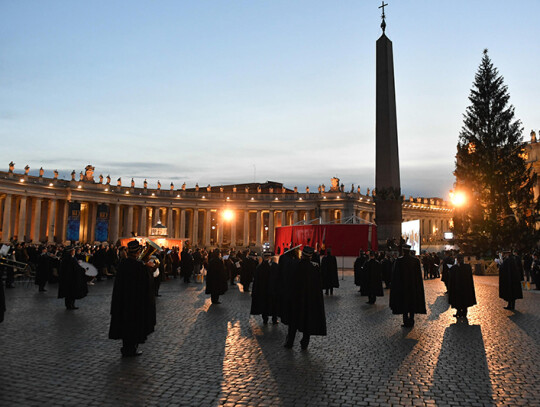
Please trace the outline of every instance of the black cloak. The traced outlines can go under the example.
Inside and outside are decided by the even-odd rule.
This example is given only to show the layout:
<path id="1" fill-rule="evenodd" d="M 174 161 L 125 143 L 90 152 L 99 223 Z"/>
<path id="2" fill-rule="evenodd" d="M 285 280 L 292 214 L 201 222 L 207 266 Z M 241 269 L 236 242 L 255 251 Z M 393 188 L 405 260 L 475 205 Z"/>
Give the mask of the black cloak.
<path id="1" fill-rule="evenodd" d="M 212 295 L 221 295 L 225 293 L 228 289 L 227 282 L 227 275 L 223 261 L 218 257 L 214 255 L 208 262 L 208 266 L 206 280 L 206 288 L 205 293 Z"/>
<path id="2" fill-rule="evenodd" d="M 383 296 L 382 277 L 382 266 L 376 259 L 371 259 L 365 263 L 362 269 L 362 275 L 361 296 Z"/>
<path id="3" fill-rule="evenodd" d="M 45 285 L 49 279 L 50 275 L 50 257 L 47 253 L 43 253 L 37 257 L 37 261 L 35 281 L 35 285 Z"/>
<path id="4" fill-rule="evenodd" d="M 321 275 L 319 265 L 307 259 L 301 259 L 293 270 L 292 281 L 292 287 L 293 297 L 290 303 L 292 307 L 289 311 L 290 320 L 288 324 L 293 324 L 301 332 L 312 335 L 319 335 L 323 336 L 327 333 L 324 301 L 322 292 Z"/>
<path id="5" fill-rule="evenodd" d="M 293 284 L 295 271 L 300 260 L 295 256 L 295 252 L 291 251 L 280 256 L 278 265 L 279 273 L 279 277 L 280 303 L 278 311 L 278 315 L 284 324 L 288 324 L 292 317 L 291 312 L 294 306 L 293 301 L 295 294 Z"/>
<path id="6" fill-rule="evenodd" d="M 390 308 L 394 314 L 403 314 L 409 312 L 420 314 L 427 314 L 426 310 L 423 281 L 420 263 L 418 259 L 407 254 L 395 260 L 392 276 L 392 283 L 390 291 Z"/>
<path id="7" fill-rule="evenodd" d="M 154 328 L 156 323 L 156 310 L 154 292 L 154 281 L 152 273 L 143 263 L 131 257 L 128 257 L 120 262 L 118 266 L 113 289 L 111 305 L 111 320 L 109 334 L 109 339 L 124 339 L 132 341 L 136 343 L 144 343 L 150 333 L 154 332 Z"/>
<path id="8" fill-rule="evenodd" d="M 87 281 L 84 269 L 79 264 L 75 257 L 71 256 L 70 253 L 66 253 L 62 259 L 60 266 L 59 275 L 58 298 L 65 298 L 80 299 L 86 296 L 88 292 Z"/>
<path id="9" fill-rule="evenodd" d="M 521 282 L 521 274 L 519 268 L 516 263 L 514 256 L 509 256 L 503 260 L 499 273 L 499 297 L 507 301 L 511 301 L 523 298 Z"/>
<path id="10" fill-rule="evenodd" d="M 322 258 L 321 264 L 322 284 L 322 289 L 339 288 L 339 282 L 337 261 L 336 256 L 331 255 L 327 255 Z"/>
<path id="11" fill-rule="evenodd" d="M 268 261 L 264 261 L 255 269 L 253 284 L 251 309 L 250 314 L 255 315 L 261 315 L 278 316 L 279 296 L 279 287 L 278 283 L 279 277 L 279 266 L 275 263 L 269 263 Z"/>
<path id="12" fill-rule="evenodd" d="M 449 271 L 449 302 L 452 308 L 459 309 L 467 308 L 476 304 L 475 290 L 471 266 L 469 264 L 453 265 Z"/>

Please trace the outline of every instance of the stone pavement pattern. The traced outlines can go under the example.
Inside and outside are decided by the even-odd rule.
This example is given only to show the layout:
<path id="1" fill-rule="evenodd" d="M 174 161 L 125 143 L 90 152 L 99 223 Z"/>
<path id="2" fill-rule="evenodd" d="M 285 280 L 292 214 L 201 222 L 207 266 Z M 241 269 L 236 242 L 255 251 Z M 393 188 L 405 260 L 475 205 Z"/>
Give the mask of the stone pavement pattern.
<path id="1" fill-rule="evenodd" d="M 77 302 L 79 311 L 65 311 L 62 300 L 56 299 L 56 286 L 48 287 L 48 293 L 37 293 L 37 288 L 20 286 L 6 292 L 8 310 L 4 323 L 0 324 L 0 406 L 234 406 L 383 406 L 396 405 L 419 406 L 540 406 L 540 293 L 526 291 L 524 300 L 517 301 L 517 312 L 503 310 L 504 303 L 498 299 L 497 277 L 475 277 L 478 305 L 469 310 L 469 325 L 456 324 L 439 279 L 425 281 L 428 314 L 417 318 L 414 330 L 401 329 L 401 317 L 392 315 L 388 307 L 388 289 L 373 307 L 365 304 L 366 298 L 359 295 L 349 272 L 333 296 L 325 296 L 329 336 L 313 337 L 308 351 L 301 351 L 298 338 L 293 350 L 283 348 L 286 328 L 283 324 L 263 326 L 261 319 L 249 316 L 250 296 L 234 287 L 221 297 L 222 305 L 211 305 L 200 284 L 185 285 L 179 280 L 164 282 L 158 300 L 158 324 L 155 332 L 141 348 L 145 352 L 140 358 L 122 359 L 119 350 L 122 342 L 107 339 L 112 281 L 102 282 L 90 288 L 89 296 Z"/>

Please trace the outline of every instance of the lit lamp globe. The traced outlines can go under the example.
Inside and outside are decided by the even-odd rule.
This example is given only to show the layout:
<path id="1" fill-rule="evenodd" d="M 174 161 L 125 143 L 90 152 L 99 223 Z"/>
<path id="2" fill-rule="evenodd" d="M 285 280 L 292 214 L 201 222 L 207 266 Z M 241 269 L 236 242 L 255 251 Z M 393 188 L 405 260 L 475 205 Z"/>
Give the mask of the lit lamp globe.
<path id="1" fill-rule="evenodd" d="M 450 192 L 450 198 L 452 203 L 454 207 L 459 207 L 463 206 L 466 202 L 467 199 L 465 193 L 461 191 Z"/>
<path id="2" fill-rule="evenodd" d="M 231 221 L 233 219 L 234 215 L 232 211 L 230 210 L 225 210 L 223 213 L 223 219 L 226 221 Z"/>

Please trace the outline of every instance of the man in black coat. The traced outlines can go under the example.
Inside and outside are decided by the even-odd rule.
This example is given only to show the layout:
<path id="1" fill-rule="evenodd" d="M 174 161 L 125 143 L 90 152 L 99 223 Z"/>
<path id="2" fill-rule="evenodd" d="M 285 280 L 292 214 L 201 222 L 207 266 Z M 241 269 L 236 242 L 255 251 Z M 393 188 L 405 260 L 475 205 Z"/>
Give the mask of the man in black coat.
<path id="1" fill-rule="evenodd" d="M 148 335 L 154 332 L 156 321 L 156 310 L 154 292 L 154 281 L 151 269 L 152 264 L 146 265 L 137 260 L 142 248 L 136 239 L 128 243 L 127 252 L 128 257 L 119 263 L 113 289 L 111 305 L 111 320 L 109 334 L 109 339 L 122 339 L 123 345 L 121 352 L 124 357 L 138 356 L 143 353 L 137 350 L 138 345 L 145 342 Z"/>
<path id="2" fill-rule="evenodd" d="M 3 322 L 4 318 L 5 310 L 6 312 L 5 297 L 4 288 L 2 284 L 0 283 L 0 323 Z M 0 282 L 1 282 L 3 278 L 4 271 L 3 267 L 0 267 Z"/>
<path id="3" fill-rule="evenodd" d="M 443 260 L 443 266 L 441 279 L 444 283 L 447 291 L 446 294 L 448 294 L 449 286 L 449 270 L 451 266 L 455 264 L 455 260 L 454 259 L 451 251 L 446 252 L 446 256 Z"/>
<path id="4" fill-rule="evenodd" d="M 390 294 L 390 308 L 394 314 L 403 314 L 403 327 L 414 327 L 414 314 L 427 314 L 426 309 L 422 273 L 420 263 L 418 259 L 410 255 L 410 245 L 403 245 L 403 256 L 396 259 L 392 276 L 392 284 Z"/>
<path id="5" fill-rule="evenodd" d="M 505 309 L 511 310 L 515 310 L 515 300 L 523 298 L 521 283 L 521 273 L 516 260 L 510 251 L 503 251 L 503 262 L 500 268 L 499 275 L 499 297 L 509 302 Z"/>
<path id="6" fill-rule="evenodd" d="M 227 276 L 224 264 L 221 258 L 220 250 L 216 248 L 211 254 L 208 263 L 208 267 L 206 279 L 206 288 L 205 293 L 211 295 L 211 300 L 212 304 L 220 304 L 219 296 L 225 293 L 228 287 L 227 282 Z"/>
<path id="7" fill-rule="evenodd" d="M 45 286 L 50 276 L 50 258 L 48 254 L 47 246 L 41 246 L 40 254 L 37 259 L 36 274 L 35 279 L 35 283 L 39 288 L 39 292 L 46 292 Z"/>
<path id="8" fill-rule="evenodd" d="M 363 267 L 366 262 L 367 262 L 368 258 L 362 250 L 361 250 L 359 254 L 359 257 L 357 257 L 354 263 L 354 281 L 356 286 L 359 286 L 359 292 L 362 292 L 363 278 Z"/>
<path id="9" fill-rule="evenodd" d="M 382 268 L 382 274 L 383 280 L 387 289 L 391 287 L 391 280 L 393 264 L 393 260 L 390 255 L 386 254 L 384 254 L 383 253 L 381 262 Z"/>
<path id="10" fill-rule="evenodd" d="M 184 280 L 184 283 L 188 284 L 189 283 L 194 270 L 194 261 L 193 257 L 189 251 L 188 247 L 186 247 L 181 251 L 180 262 L 180 273 Z"/>
<path id="11" fill-rule="evenodd" d="M 449 302 L 452 308 L 456 308 L 457 312 L 453 317 L 460 318 L 467 318 L 467 308 L 476 304 L 475 290 L 471 266 L 469 264 L 465 264 L 463 255 L 459 254 L 457 257 L 458 264 L 451 267 L 449 271 L 450 275 L 449 282 Z"/>
<path id="12" fill-rule="evenodd" d="M 64 251 L 60 266 L 59 277 L 58 298 L 65 298 L 65 305 L 68 310 L 75 310 L 79 308 L 75 306 L 75 300 L 84 298 L 88 292 L 87 281 L 84 269 L 79 264 L 75 256 L 75 247 L 69 246 Z"/>
<path id="13" fill-rule="evenodd" d="M 362 272 L 364 276 L 362 280 L 363 282 L 361 296 L 368 296 L 367 304 L 374 304 L 377 296 L 383 296 L 382 277 L 382 267 L 380 263 L 376 260 L 376 256 L 374 251 L 369 251 L 369 260 L 364 264 Z"/>
<path id="14" fill-rule="evenodd" d="M 299 261 L 297 247 L 289 250 L 285 250 L 279 258 L 278 267 L 279 275 L 279 279 L 278 283 L 279 287 L 279 298 L 280 302 L 279 304 L 278 315 L 283 323 L 288 325 L 291 318 L 290 312 L 293 308 L 293 301 L 295 293 L 293 291 L 293 281 L 294 271 L 296 268 Z"/>
<path id="15" fill-rule="evenodd" d="M 321 264 L 322 282 L 322 286 L 325 291 L 326 296 L 327 294 L 333 295 L 333 288 L 339 288 L 339 281 L 337 261 L 336 256 L 331 255 L 331 249 L 327 248 L 326 255 L 322 259 Z"/>
<path id="16" fill-rule="evenodd" d="M 251 309 L 250 315 L 262 315 L 263 323 L 267 325 L 269 316 L 271 316 L 273 324 L 279 323 L 277 317 L 278 313 L 279 297 L 278 293 L 279 287 L 278 283 L 279 279 L 279 268 L 277 264 L 272 261 L 272 252 L 266 251 L 263 254 L 263 262 L 257 266 L 254 274 Z"/>
<path id="17" fill-rule="evenodd" d="M 253 280 L 253 276 L 256 268 L 258 264 L 257 257 L 257 253 L 253 252 L 247 254 L 241 264 L 240 281 L 243 287 L 243 292 L 250 292 L 250 286 Z"/>
<path id="18" fill-rule="evenodd" d="M 286 341 L 284 345 L 287 348 L 292 348 L 297 331 L 303 332 L 303 337 L 300 342 L 302 350 L 307 349 L 311 335 L 326 335 L 326 321 L 323 296 L 322 293 L 320 270 L 318 264 L 311 261 L 314 249 L 306 245 L 302 252 L 302 259 L 289 271 L 293 273 L 289 277 L 291 284 L 291 290 L 292 296 L 289 300 L 289 308 L 287 311 L 288 319 L 281 322 L 288 324 L 288 332 Z"/>

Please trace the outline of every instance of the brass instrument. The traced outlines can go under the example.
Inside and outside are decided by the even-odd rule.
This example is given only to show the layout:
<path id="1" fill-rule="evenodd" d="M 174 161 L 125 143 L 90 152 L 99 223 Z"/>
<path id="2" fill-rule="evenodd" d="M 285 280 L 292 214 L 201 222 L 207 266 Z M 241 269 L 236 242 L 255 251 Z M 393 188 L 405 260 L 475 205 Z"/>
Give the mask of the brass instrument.
<path id="1" fill-rule="evenodd" d="M 146 245 L 142 251 L 138 258 L 138 260 L 143 262 L 144 263 L 149 262 L 150 258 L 156 251 L 160 251 L 161 249 L 157 244 L 149 239 L 146 239 Z"/>
<path id="2" fill-rule="evenodd" d="M 12 267 L 18 270 L 27 271 L 28 267 L 29 268 L 28 264 L 3 257 L 0 257 L 0 266 L 3 266 Z"/>

